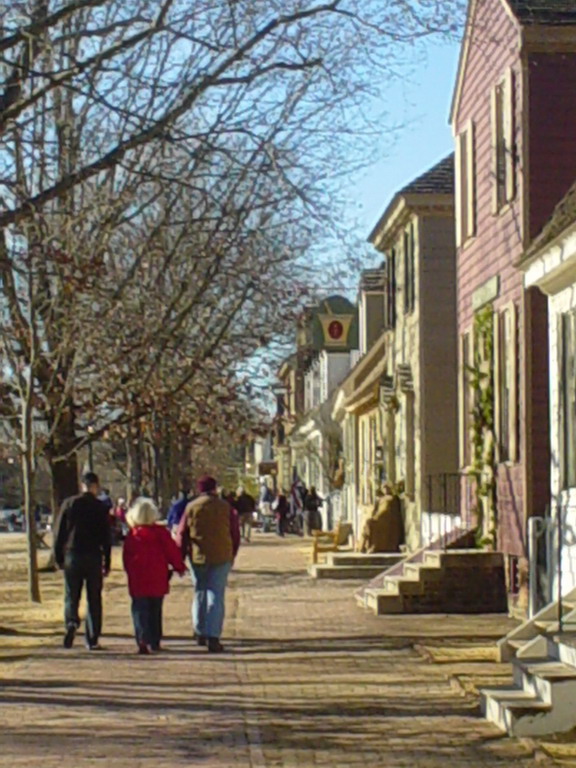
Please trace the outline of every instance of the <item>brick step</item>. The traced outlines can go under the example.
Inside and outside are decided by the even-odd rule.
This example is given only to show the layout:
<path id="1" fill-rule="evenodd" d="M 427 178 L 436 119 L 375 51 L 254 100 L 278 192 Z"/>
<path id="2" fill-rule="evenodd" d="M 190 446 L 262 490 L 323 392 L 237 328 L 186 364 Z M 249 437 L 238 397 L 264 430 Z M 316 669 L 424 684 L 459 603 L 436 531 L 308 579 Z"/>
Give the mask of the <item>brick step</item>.
<path id="1" fill-rule="evenodd" d="M 335 566 L 374 566 L 380 568 L 379 573 L 387 569 L 400 562 L 404 556 L 396 553 L 376 553 L 372 554 L 352 553 L 329 553 L 327 557 L 327 564 Z"/>
<path id="2" fill-rule="evenodd" d="M 367 580 L 373 578 L 381 572 L 381 566 L 367 565 L 341 565 L 319 564 L 313 564 L 308 567 L 308 572 L 312 578 L 317 579 L 360 580 Z"/>
<path id="3" fill-rule="evenodd" d="M 383 578 L 365 590 L 363 601 L 361 592 L 357 593 L 358 603 L 380 615 L 399 612 L 416 614 L 455 613 L 488 613 L 507 612 L 507 603 L 503 557 L 501 553 L 469 549 L 426 552 L 420 562 L 404 563 L 402 574 L 397 574 L 395 569 L 383 574 Z"/>
<path id="4" fill-rule="evenodd" d="M 475 537 L 475 529 L 466 527 L 453 529 L 445 535 L 437 539 L 426 546 L 409 554 L 405 554 L 402 559 L 390 568 L 385 570 L 370 582 L 357 590 L 356 596 L 360 605 L 365 605 L 363 598 L 364 591 L 370 589 L 382 590 L 384 586 L 384 580 L 387 575 L 402 576 L 405 567 L 409 564 L 422 564 L 427 556 L 433 566 L 441 562 L 437 559 L 443 552 L 458 548 L 474 546 Z"/>
<path id="5" fill-rule="evenodd" d="M 403 604 L 401 596 L 383 592 L 379 590 L 366 590 L 363 606 L 377 615 L 392 614 L 398 614 L 403 612 Z"/>

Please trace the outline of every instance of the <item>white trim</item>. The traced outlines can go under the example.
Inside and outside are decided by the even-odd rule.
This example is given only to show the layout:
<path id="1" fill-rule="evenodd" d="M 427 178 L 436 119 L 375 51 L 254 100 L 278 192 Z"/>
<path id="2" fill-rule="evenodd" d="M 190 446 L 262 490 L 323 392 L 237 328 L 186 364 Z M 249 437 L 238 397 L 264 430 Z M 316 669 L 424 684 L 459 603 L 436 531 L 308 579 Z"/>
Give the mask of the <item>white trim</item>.
<path id="1" fill-rule="evenodd" d="M 537 258 L 526 268 L 524 281 L 526 287 L 537 286 L 549 295 L 554 295 L 576 283 L 576 221 L 546 248 L 541 250 Z"/>

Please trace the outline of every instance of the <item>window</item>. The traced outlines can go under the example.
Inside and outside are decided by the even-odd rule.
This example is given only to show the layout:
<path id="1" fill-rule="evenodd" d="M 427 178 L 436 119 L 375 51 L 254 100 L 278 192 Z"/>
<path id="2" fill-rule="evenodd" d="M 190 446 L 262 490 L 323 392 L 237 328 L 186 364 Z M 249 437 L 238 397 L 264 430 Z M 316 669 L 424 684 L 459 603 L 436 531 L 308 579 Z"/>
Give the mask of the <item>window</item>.
<path id="1" fill-rule="evenodd" d="M 392 249 L 387 259 L 386 274 L 386 326 L 390 329 L 394 329 L 396 322 L 396 250 Z"/>
<path id="2" fill-rule="evenodd" d="M 415 236 L 413 223 L 411 223 L 409 229 L 404 232 L 404 310 L 407 315 L 414 310 L 415 302 Z"/>
<path id="3" fill-rule="evenodd" d="M 562 449 L 562 465 L 563 485 L 566 489 L 576 487 L 576 312 L 572 312 L 562 316 L 561 325 L 561 370 L 560 374 L 561 390 Z"/>
<path id="4" fill-rule="evenodd" d="M 515 197 L 516 152 L 515 141 L 515 105 L 514 72 L 510 69 L 501 82 L 497 84 L 492 93 L 493 173 L 494 180 L 493 195 L 493 212 L 497 213 Z"/>
<path id="5" fill-rule="evenodd" d="M 455 174 L 456 178 L 456 232 L 457 246 L 464 244 L 469 238 L 475 235 L 476 229 L 476 190 L 475 167 L 475 136 L 474 125 L 471 121 L 464 130 L 456 138 Z"/>
<path id="6" fill-rule="evenodd" d="M 461 413 L 460 422 L 460 445 L 461 467 L 468 467 L 471 460 L 471 454 L 470 445 L 471 437 L 472 401 L 468 367 L 471 362 L 471 353 L 470 334 L 466 333 L 462 335 L 460 345 L 460 380 L 459 384 L 460 394 Z"/>

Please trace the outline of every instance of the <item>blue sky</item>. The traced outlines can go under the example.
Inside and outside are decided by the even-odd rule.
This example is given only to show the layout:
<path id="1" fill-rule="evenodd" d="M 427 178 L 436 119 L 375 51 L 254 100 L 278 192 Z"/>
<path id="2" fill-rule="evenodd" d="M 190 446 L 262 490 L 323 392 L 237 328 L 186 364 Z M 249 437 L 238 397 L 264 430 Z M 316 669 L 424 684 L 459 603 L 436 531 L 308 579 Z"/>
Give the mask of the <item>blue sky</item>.
<path id="1" fill-rule="evenodd" d="M 428 44 L 426 54 L 426 60 L 416 65 L 403 86 L 397 85 L 388 90 L 383 88 L 385 107 L 388 111 L 392 122 L 403 126 L 396 134 L 392 144 L 387 147 L 381 161 L 367 169 L 363 179 L 356 185 L 358 206 L 356 217 L 362 230 L 358 234 L 365 239 L 396 191 L 429 168 L 453 150 L 451 130 L 448 123 L 450 106 L 455 80 L 460 46 L 456 41 Z"/>

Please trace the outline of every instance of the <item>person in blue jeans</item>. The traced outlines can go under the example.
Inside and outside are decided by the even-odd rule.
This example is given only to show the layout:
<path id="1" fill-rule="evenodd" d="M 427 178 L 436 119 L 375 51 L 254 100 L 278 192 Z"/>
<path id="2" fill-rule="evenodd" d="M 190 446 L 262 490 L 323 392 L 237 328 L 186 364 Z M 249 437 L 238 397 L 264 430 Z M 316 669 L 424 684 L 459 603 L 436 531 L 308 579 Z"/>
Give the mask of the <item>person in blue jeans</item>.
<path id="1" fill-rule="evenodd" d="M 162 627 L 162 610 L 164 597 L 168 594 L 171 571 L 176 571 L 182 576 L 186 570 L 180 551 L 165 526 L 158 524 L 159 514 L 157 507 L 151 499 L 140 497 L 133 504 L 126 516 L 130 531 L 124 542 L 123 555 L 123 562 L 128 578 L 129 593 L 132 599 L 132 614 L 136 641 L 139 654 L 148 654 L 160 651 L 163 632 Z"/>
<path id="2" fill-rule="evenodd" d="M 225 612 L 225 593 L 228 577 L 239 547 L 240 539 L 238 516 L 227 501 L 218 497 L 216 479 L 206 476 L 198 481 L 198 498 L 188 504 L 179 526 L 177 538 L 183 550 L 190 558 L 195 593 L 192 608 L 192 615 L 195 635 L 198 645 L 207 646 L 209 653 L 220 653 L 225 651 L 221 641 Z"/>

